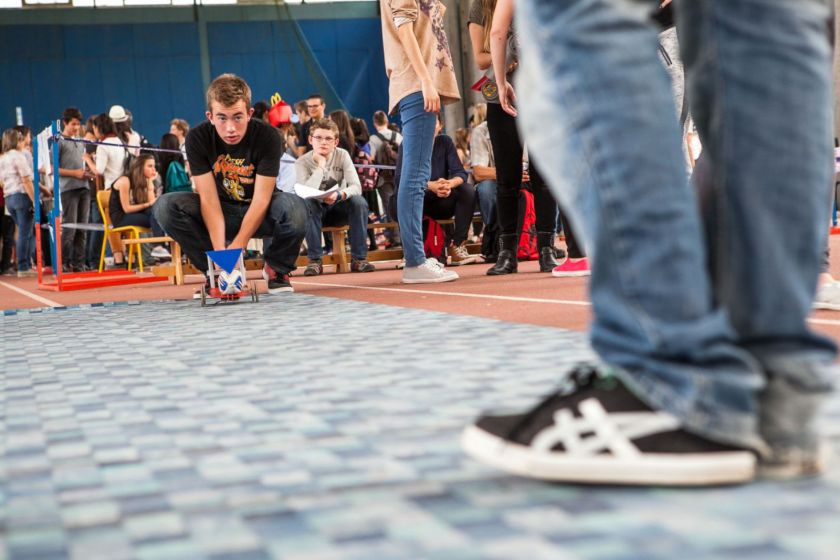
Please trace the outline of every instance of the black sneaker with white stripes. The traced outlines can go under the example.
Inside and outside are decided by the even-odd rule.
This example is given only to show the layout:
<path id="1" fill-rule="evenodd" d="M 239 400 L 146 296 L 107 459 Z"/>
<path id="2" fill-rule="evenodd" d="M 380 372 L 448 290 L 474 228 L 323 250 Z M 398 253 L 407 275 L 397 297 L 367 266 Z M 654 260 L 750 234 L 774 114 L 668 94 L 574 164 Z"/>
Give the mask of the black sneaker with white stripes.
<path id="1" fill-rule="evenodd" d="M 521 414 L 482 416 L 462 433 L 462 448 L 475 459 L 513 474 L 545 480 L 590 484 L 628 484 L 662 486 L 688 486 L 734 484 L 752 481 L 756 472 L 756 455 L 750 450 L 723 445 L 685 431 L 677 418 L 667 412 L 654 410 L 631 393 L 618 378 L 605 369 L 582 366 L 569 373 L 567 387 L 548 396 L 531 410 Z"/>

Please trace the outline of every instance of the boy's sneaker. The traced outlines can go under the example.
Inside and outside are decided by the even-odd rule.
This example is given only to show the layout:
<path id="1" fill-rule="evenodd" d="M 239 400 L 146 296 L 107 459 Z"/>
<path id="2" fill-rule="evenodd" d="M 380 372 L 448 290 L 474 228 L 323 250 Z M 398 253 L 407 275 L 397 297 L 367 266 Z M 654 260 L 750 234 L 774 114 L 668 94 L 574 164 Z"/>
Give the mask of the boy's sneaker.
<path id="1" fill-rule="evenodd" d="M 364 273 L 371 272 L 375 271 L 375 266 L 367 260 L 360 260 L 352 259 L 351 264 L 351 271 Z"/>
<path id="2" fill-rule="evenodd" d="M 315 276 L 319 275 L 323 273 L 323 267 L 321 259 L 310 259 L 304 271 L 304 276 Z"/>
<path id="3" fill-rule="evenodd" d="M 20 269 L 17 273 L 17 277 L 20 278 L 30 278 L 35 277 L 37 276 L 37 272 L 35 270 L 31 269 L 27 269 L 27 270 L 20 271 Z"/>
<path id="4" fill-rule="evenodd" d="M 289 280 L 289 274 L 281 274 L 274 270 L 267 264 L 265 264 L 263 270 L 263 276 L 267 283 L 267 287 L 268 293 L 273 294 L 284 292 L 293 292 L 294 290 Z"/>
<path id="5" fill-rule="evenodd" d="M 572 277 L 589 276 L 591 273 L 588 263 L 588 259 L 584 258 L 573 261 L 568 257 L 563 263 L 553 268 L 551 274 L 555 277 Z"/>
<path id="6" fill-rule="evenodd" d="M 427 258 L 425 262 L 419 266 L 415 267 L 406 267 L 403 272 L 402 282 L 408 284 L 435 283 L 439 283 L 453 281 L 459 278 L 458 274 L 453 271 L 446 270 L 437 259 Z"/>
<path id="7" fill-rule="evenodd" d="M 840 282 L 831 282 L 818 287 L 813 306 L 814 309 L 832 310 L 840 310 Z"/>
<path id="8" fill-rule="evenodd" d="M 677 418 L 666 412 L 653 410 L 634 395 L 610 372 L 579 366 L 570 375 L 564 389 L 548 396 L 530 411 L 515 415 L 482 416 L 462 433 L 462 445 L 465 451 L 476 459 L 513 474 L 545 480 L 594 484 L 632 484 L 666 486 L 683 485 L 711 485 L 744 483 L 753 479 L 756 471 L 756 456 L 752 451 L 719 444 L 686 432 Z"/>
<path id="9" fill-rule="evenodd" d="M 453 243 L 450 243 L 448 250 L 450 257 L 450 265 L 457 266 L 475 263 L 477 256 L 470 254 L 466 247 L 466 242 L 463 242 L 457 246 Z"/>
<path id="10" fill-rule="evenodd" d="M 171 255 L 169 251 L 162 245 L 158 245 L 152 249 L 151 253 L 150 253 L 152 257 L 159 259 L 170 259 Z"/>

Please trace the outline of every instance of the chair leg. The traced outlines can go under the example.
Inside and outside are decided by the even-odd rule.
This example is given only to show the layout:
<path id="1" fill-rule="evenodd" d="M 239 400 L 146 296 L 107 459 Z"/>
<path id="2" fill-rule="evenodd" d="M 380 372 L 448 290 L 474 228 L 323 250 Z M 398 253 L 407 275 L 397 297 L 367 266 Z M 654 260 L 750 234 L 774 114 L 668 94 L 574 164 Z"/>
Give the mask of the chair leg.
<path id="1" fill-rule="evenodd" d="M 180 245 L 176 242 L 172 242 L 171 245 L 173 261 L 175 268 L 175 285 L 183 285 L 183 277 L 182 258 Z"/>
<path id="2" fill-rule="evenodd" d="M 135 245 L 136 249 L 136 254 L 138 259 L 138 263 L 139 273 L 143 273 L 144 270 L 142 254 L 142 247 L 140 244 L 136 244 L 138 245 Z M 140 236 L 138 233 L 138 238 L 139 240 Z"/>
<path id="3" fill-rule="evenodd" d="M 107 231 L 103 233 L 103 239 L 101 249 L 99 267 L 99 273 L 102 273 L 104 269 L 104 261 L 105 255 L 106 245 L 108 238 Z"/>

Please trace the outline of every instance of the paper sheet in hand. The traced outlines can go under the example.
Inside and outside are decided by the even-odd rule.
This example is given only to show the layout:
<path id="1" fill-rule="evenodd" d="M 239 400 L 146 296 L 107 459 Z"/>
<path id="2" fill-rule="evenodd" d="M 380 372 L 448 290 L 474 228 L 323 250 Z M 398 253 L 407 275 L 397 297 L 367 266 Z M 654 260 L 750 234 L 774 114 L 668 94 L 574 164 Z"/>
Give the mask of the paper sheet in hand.
<path id="1" fill-rule="evenodd" d="M 339 190 L 338 184 L 329 189 L 324 191 L 317 189 L 298 183 L 294 184 L 294 192 L 300 197 L 306 199 L 310 198 L 323 199 L 330 195 L 330 194 Z"/>

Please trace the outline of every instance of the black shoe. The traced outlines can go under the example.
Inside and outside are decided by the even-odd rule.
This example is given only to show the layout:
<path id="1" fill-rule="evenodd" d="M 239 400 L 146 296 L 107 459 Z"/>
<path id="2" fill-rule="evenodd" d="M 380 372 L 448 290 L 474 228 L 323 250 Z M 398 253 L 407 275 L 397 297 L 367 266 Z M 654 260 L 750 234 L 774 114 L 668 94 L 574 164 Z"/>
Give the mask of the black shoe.
<path id="1" fill-rule="evenodd" d="M 515 273 L 518 271 L 518 262 L 515 252 L 508 250 L 503 250 L 499 252 L 496 263 L 494 266 L 487 270 L 486 275 L 505 275 Z"/>
<path id="2" fill-rule="evenodd" d="M 351 264 L 351 271 L 364 273 L 371 272 L 375 271 L 375 266 L 367 260 L 360 260 L 352 259 Z"/>
<path id="3" fill-rule="evenodd" d="M 540 272 L 550 272 L 559 264 L 555 257 L 555 253 L 553 248 L 547 246 L 540 249 L 539 262 L 540 268 Z"/>
<path id="4" fill-rule="evenodd" d="M 497 260 L 495 265 L 486 271 L 486 275 L 504 275 L 518 272 L 518 264 L 516 252 L 517 248 L 517 235 L 513 234 L 505 234 L 499 236 L 499 244 L 500 250 L 498 254 Z"/>
<path id="5" fill-rule="evenodd" d="M 610 371 L 578 366 L 567 378 L 568 387 L 550 395 L 528 412 L 521 414 L 480 417 L 462 433 L 462 446 L 467 453 L 478 460 L 517 475 L 545 480 L 595 484 L 633 484 L 662 486 L 735 484 L 751 481 L 756 475 L 756 456 L 752 451 L 716 443 L 684 431 L 679 420 L 667 412 L 654 410 L 636 397 Z"/>
<path id="6" fill-rule="evenodd" d="M 321 259 L 310 259 L 304 271 L 304 276 L 315 276 L 319 275 L 323 273 L 323 267 Z"/>
<path id="7" fill-rule="evenodd" d="M 554 232 L 537 232 L 537 247 L 539 251 L 539 263 L 541 272 L 551 272 L 555 267 L 559 265 L 555 257 L 554 241 L 555 237 Z"/>
<path id="8" fill-rule="evenodd" d="M 289 274 L 281 274 L 276 271 L 266 264 L 263 269 L 263 276 L 267 283 L 267 287 L 268 293 L 273 294 L 284 292 L 295 292 L 289 280 Z"/>

